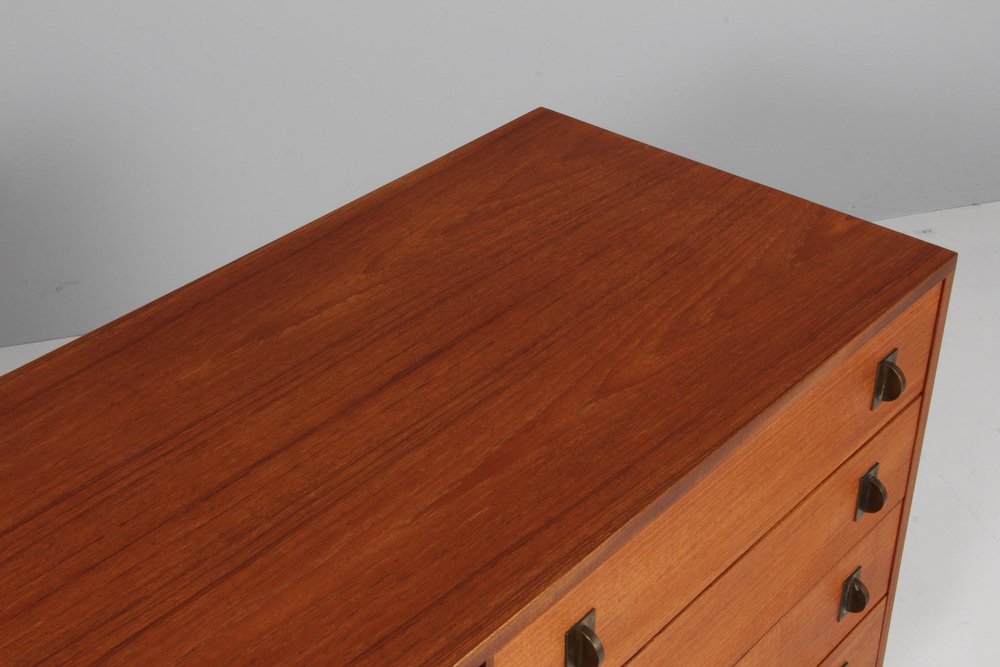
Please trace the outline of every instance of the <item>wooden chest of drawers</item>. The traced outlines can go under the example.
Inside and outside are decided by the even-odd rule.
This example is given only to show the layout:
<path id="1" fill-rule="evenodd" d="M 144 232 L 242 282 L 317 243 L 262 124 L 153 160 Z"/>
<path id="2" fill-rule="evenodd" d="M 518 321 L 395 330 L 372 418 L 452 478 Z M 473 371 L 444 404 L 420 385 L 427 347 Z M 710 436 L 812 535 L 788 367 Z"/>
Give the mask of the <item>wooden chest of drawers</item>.
<path id="1" fill-rule="evenodd" d="M 542 667 L 880 664 L 955 259 L 952 253 L 541 108 L 0 380 L 0 664 L 272 664 Z"/>

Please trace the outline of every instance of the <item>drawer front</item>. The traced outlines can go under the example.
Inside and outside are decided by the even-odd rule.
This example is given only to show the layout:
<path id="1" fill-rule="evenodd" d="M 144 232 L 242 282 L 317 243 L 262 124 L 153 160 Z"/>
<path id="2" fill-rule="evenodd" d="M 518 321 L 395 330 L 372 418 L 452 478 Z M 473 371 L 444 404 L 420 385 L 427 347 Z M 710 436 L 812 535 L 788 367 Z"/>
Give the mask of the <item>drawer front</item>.
<path id="1" fill-rule="evenodd" d="M 863 541 L 865 558 L 870 561 L 875 548 L 882 548 L 886 574 L 876 573 L 881 584 L 875 587 L 884 594 L 898 528 L 902 494 L 905 490 L 919 407 L 917 401 L 823 483 L 656 636 L 629 662 L 630 667 L 653 667 L 662 664 L 662 656 L 671 655 L 671 665 L 703 667 L 734 664 L 827 574 L 831 572 L 851 546 Z M 859 480 L 878 462 L 881 480 L 889 491 L 889 501 L 879 513 L 855 518 Z M 828 613 L 835 618 L 839 605 L 839 593 L 833 594 Z M 843 577 L 838 570 L 828 575 L 841 583 L 858 566 L 856 562 Z"/>
<path id="2" fill-rule="evenodd" d="M 879 644 L 885 611 L 886 601 L 882 600 L 827 657 L 818 663 L 821 667 L 842 667 L 846 665 L 853 667 L 876 667 L 877 663 Z"/>
<path id="3" fill-rule="evenodd" d="M 877 617 L 874 641 L 871 645 L 870 664 L 874 664 L 877 655 L 879 635 L 893 559 L 896 533 L 888 518 L 853 548 L 739 661 L 737 667 L 772 667 L 776 665 L 818 665 L 828 653 L 861 625 Z M 846 613 L 841 617 L 839 610 L 845 582 L 860 567 L 860 580 L 868 589 L 870 602 L 862 613 Z M 856 658 L 862 657 L 862 651 L 856 648 L 851 651 Z M 843 667 L 841 661 L 835 667 Z"/>
<path id="4" fill-rule="evenodd" d="M 544 612 L 495 654 L 495 667 L 564 667 L 564 633 L 591 609 L 596 609 L 596 627 L 606 651 L 605 667 L 621 666 L 638 650 L 860 446 L 922 390 L 941 290 L 937 285 L 887 326 L 824 374 L 811 380 L 794 399 L 757 428 L 748 440 L 593 571 L 562 595 Z M 906 374 L 907 387 L 901 399 L 872 408 L 872 397 L 878 363 L 898 348 L 897 363 Z"/>

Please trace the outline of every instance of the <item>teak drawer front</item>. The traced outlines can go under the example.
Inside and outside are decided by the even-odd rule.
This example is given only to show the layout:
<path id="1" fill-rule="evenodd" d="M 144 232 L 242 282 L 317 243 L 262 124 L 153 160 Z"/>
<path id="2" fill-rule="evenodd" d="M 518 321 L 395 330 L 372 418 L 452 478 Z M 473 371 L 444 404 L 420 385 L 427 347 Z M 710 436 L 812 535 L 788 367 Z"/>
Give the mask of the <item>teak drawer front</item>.
<path id="1" fill-rule="evenodd" d="M 832 570 L 826 573 L 820 581 L 737 663 L 737 667 L 772 667 L 776 665 L 816 665 L 857 626 L 876 614 L 881 619 L 893 561 L 896 532 L 887 519 L 847 553 Z M 868 609 L 858 614 L 847 613 L 838 621 L 838 611 L 844 583 L 858 567 L 862 568 L 860 577 L 870 594 Z M 870 657 L 873 665 L 877 655 L 878 635 L 881 625 L 880 619 Z M 861 656 L 861 652 L 856 650 L 854 655 Z"/>
<path id="2" fill-rule="evenodd" d="M 629 665 L 633 667 L 657 667 L 665 654 L 671 656 L 671 665 L 691 665 L 697 667 L 733 664 L 746 652 L 828 572 L 834 568 L 848 549 L 872 530 L 877 521 L 882 536 L 877 543 L 886 545 L 886 561 L 890 562 L 899 521 L 899 509 L 906 486 L 920 403 L 916 401 L 832 475 L 649 642 Z M 880 464 L 880 477 L 889 491 L 889 501 L 881 512 L 854 520 L 859 480 L 876 462 Z M 837 611 L 839 598 L 835 598 L 832 614 Z"/>
<path id="3" fill-rule="evenodd" d="M 876 667 L 877 663 L 879 644 L 885 612 L 886 602 L 883 598 L 865 617 L 837 647 L 819 663 L 819 667 L 843 667 L 847 664 L 851 667 Z"/>
<path id="4" fill-rule="evenodd" d="M 597 610 L 597 632 L 607 649 L 605 667 L 622 665 L 754 543 L 920 391 L 923 385 L 941 289 L 938 284 L 831 370 L 807 384 L 797 398 L 754 431 L 746 442 L 538 617 L 495 654 L 495 667 L 562 667 L 564 663 L 564 633 L 592 608 Z M 899 349 L 898 362 L 907 375 L 908 387 L 902 399 L 870 409 L 877 364 L 895 349 Z M 908 418 L 909 432 L 902 446 L 908 457 L 917 412 L 914 408 Z M 853 525 L 853 499 L 840 500 L 851 505 L 838 511 L 836 523 L 847 517 Z M 901 498 L 903 485 L 895 481 L 893 503 Z M 840 489 L 845 498 L 856 492 L 857 477 L 849 484 L 855 491 Z M 896 470 L 905 470 L 907 460 L 900 460 Z"/>

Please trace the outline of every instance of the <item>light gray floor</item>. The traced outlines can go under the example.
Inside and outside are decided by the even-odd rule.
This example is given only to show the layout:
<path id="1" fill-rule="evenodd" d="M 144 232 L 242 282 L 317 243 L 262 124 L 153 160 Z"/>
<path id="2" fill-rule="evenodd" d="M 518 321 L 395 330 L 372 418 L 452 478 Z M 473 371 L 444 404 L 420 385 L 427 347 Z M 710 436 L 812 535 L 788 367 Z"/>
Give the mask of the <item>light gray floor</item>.
<path id="1" fill-rule="evenodd" d="M 959 252 L 959 257 L 915 493 L 885 665 L 892 667 L 931 666 L 995 667 L 1000 664 L 1000 487 L 1000 351 L 1000 202 L 898 218 L 879 223 Z"/>
<path id="2" fill-rule="evenodd" d="M 1000 548 L 1000 364 L 1000 202 L 897 218 L 879 223 L 960 252 L 960 256 L 917 483 L 886 660 L 887 667 L 941 666 L 990 667 L 1000 664 Z M 71 340 L 63 339 L 0 349 L 0 375 Z"/>

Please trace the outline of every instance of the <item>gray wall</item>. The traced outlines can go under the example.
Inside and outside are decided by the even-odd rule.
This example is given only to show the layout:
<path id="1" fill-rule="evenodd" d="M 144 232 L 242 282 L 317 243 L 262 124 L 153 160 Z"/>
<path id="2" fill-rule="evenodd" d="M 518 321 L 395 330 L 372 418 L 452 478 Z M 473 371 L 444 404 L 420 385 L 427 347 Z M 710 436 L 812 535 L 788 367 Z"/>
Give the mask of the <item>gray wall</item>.
<path id="1" fill-rule="evenodd" d="M 746 2 L 393 2 L 46 2 L 5 0 L 0 17 L 0 345 L 78 334 L 116 317 L 418 166 L 540 104 L 862 217 L 878 218 L 1000 199 L 1000 4 L 993 2 L 780 1 Z"/>

